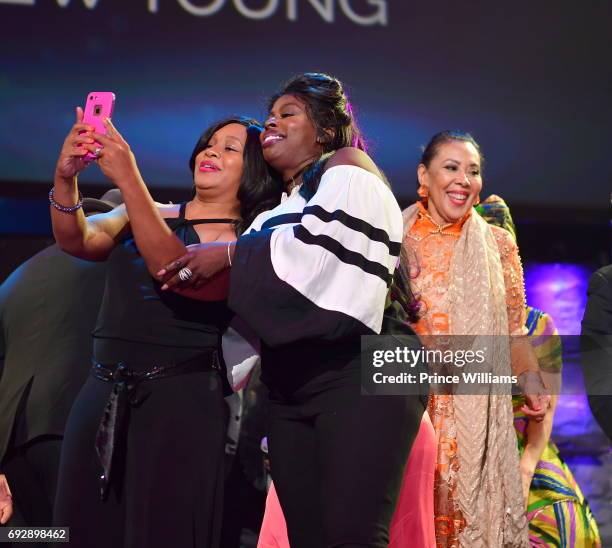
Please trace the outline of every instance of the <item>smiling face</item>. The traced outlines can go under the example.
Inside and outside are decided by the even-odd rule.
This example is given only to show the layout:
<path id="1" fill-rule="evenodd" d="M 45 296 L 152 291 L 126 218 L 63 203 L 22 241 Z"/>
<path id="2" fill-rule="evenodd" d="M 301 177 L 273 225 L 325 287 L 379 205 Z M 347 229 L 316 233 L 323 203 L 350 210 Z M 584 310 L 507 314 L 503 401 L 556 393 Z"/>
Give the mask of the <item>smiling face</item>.
<path id="1" fill-rule="evenodd" d="M 196 155 L 194 169 L 194 182 L 197 190 L 211 192 L 219 196 L 224 195 L 235 198 L 241 181 L 244 167 L 244 152 L 247 136 L 247 131 L 244 125 L 236 123 L 231 123 L 222 127 L 213 134 L 205 147 Z"/>
<path id="2" fill-rule="evenodd" d="M 421 163 L 418 167 L 418 179 L 420 184 L 428 189 L 428 212 L 437 223 L 441 224 L 452 223 L 463 217 L 473 206 L 482 188 L 481 163 L 479 152 L 472 143 L 458 140 L 452 140 L 438 145 L 435 155 L 431 160 L 428 167 Z"/>
<path id="3" fill-rule="evenodd" d="M 285 181 L 296 174 L 304 167 L 320 156 L 323 151 L 323 145 L 317 141 L 317 129 L 308 114 L 306 105 L 301 99 L 292 95 L 283 95 L 275 101 L 265 123 L 265 128 L 260 137 L 262 145 L 264 158 L 272 168 L 279 172 Z"/>

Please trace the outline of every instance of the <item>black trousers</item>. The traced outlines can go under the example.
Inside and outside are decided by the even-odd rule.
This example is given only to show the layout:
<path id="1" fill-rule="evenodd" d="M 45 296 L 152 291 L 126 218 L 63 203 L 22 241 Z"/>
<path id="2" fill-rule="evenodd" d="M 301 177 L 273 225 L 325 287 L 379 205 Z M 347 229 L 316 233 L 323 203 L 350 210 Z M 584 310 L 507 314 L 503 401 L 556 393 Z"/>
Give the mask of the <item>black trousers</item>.
<path id="1" fill-rule="evenodd" d="M 418 397 L 382 396 L 361 396 L 358 383 L 347 386 L 310 393 L 301 393 L 293 398 L 279 398 L 271 393 L 270 421 L 268 430 L 272 475 L 287 524 L 291 548 L 386 547 L 389 541 L 389 526 L 398 496 L 405 464 L 420 423 L 424 408 Z"/>

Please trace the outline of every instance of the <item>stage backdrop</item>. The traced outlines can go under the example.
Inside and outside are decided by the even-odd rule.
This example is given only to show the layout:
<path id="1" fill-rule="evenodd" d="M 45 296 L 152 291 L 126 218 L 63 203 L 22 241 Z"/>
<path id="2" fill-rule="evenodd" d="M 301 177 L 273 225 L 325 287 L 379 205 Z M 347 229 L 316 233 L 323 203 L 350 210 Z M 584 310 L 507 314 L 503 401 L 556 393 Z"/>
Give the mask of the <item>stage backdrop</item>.
<path id="1" fill-rule="evenodd" d="M 469 129 L 480 141 L 487 157 L 485 176 L 488 191 L 500 193 L 512 203 L 606 208 L 612 187 L 609 167 L 612 119 L 610 108 L 610 46 L 611 10 L 609 2 L 514 2 L 510 3 L 392 0 L 97 0 L 0 0 L 0 182 L 50 181 L 59 147 L 71 124 L 75 105 L 82 105 L 88 91 L 113 91 L 118 95 L 114 120 L 134 149 L 146 180 L 153 187 L 190 185 L 187 159 L 199 133 L 211 122 L 234 112 L 264 118 L 266 99 L 289 76 L 300 71 L 327 71 L 344 80 L 374 155 L 401 196 L 413 195 L 419 148 L 436 131 L 448 128 Z M 103 177 L 94 166 L 81 177 L 84 182 L 103 182 Z"/>

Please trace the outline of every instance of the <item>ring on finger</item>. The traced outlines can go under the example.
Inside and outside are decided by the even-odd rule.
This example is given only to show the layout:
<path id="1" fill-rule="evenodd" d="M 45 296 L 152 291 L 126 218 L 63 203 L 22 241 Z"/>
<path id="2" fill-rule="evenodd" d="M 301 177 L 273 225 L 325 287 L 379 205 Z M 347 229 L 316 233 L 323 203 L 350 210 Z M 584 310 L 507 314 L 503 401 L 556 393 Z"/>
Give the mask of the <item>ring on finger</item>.
<path id="1" fill-rule="evenodd" d="M 178 276 L 180 280 L 184 282 L 188 281 L 192 278 L 193 274 L 193 272 L 188 267 L 184 267 L 178 272 Z"/>
<path id="2" fill-rule="evenodd" d="M 101 157 L 100 156 L 100 154 L 103 149 L 102 147 L 96 147 L 93 152 L 93 155 L 97 158 Z"/>

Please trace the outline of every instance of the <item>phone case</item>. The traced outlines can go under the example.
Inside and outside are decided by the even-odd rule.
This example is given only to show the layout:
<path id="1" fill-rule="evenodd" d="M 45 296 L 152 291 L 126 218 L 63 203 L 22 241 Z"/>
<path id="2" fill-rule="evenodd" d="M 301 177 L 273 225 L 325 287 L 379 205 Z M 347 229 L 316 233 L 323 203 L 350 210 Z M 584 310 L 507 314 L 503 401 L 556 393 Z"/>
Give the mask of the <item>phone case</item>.
<path id="1" fill-rule="evenodd" d="M 106 129 L 103 123 L 103 119 L 107 117 L 111 119 L 113 112 L 116 95 L 112 92 L 90 92 L 87 97 L 84 110 L 83 123 L 94 126 L 96 133 L 106 134 Z M 92 153 L 87 153 L 84 158 L 90 161 L 96 158 Z M 99 146 L 99 142 L 94 144 Z"/>

